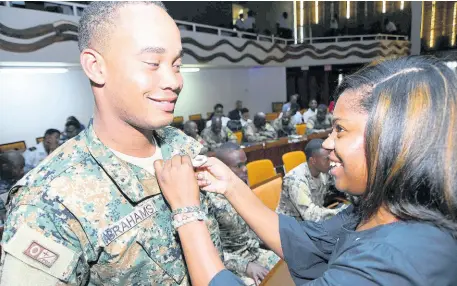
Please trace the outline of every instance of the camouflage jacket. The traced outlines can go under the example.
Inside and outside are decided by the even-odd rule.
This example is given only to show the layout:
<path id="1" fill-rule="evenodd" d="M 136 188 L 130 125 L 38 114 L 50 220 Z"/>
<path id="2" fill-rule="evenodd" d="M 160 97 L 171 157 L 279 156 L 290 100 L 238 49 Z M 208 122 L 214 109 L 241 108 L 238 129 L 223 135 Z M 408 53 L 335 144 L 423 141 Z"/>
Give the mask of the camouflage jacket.
<path id="1" fill-rule="evenodd" d="M 273 140 L 277 138 L 277 133 L 275 129 L 268 123 L 263 127 L 259 129 L 252 123 L 251 123 L 243 127 L 243 140 L 250 143 L 267 141 L 268 140 Z"/>
<path id="2" fill-rule="evenodd" d="M 8 204 L 8 216 L 2 242 L 3 247 L 2 268 L 5 254 L 15 257 L 27 264 L 56 278 L 64 285 L 190 285 L 190 280 L 177 234 L 171 224 L 171 211 L 162 194 L 155 177 L 145 170 L 119 159 L 99 140 L 90 124 L 88 128 L 61 146 L 11 189 Z M 161 148 L 162 155 L 165 160 L 177 154 L 187 154 L 194 158 L 200 151 L 201 145 L 180 131 L 171 127 L 165 127 L 155 132 L 157 142 Z M 223 258 L 218 226 L 214 216 L 210 209 L 207 194 L 201 193 L 201 207 L 208 215 L 207 225 L 214 244 Z"/>
<path id="3" fill-rule="evenodd" d="M 315 133 L 319 130 L 324 130 L 332 127 L 332 122 L 333 118 L 332 114 L 327 114 L 325 119 L 322 121 L 318 121 L 317 119 L 317 115 L 312 116 L 307 120 L 306 125 L 307 129 L 306 133 L 309 134 Z"/>
<path id="4" fill-rule="evenodd" d="M 303 163 L 288 172 L 284 178 L 279 204 L 276 212 L 282 214 L 296 218 L 299 221 L 307 220 L 316 221 L 324 220 L 336 214 L 340 210 L 336 209 L 328 209 L 323 206 L 325 197 L 329 192 L 330 185 L 333 181 L 330 175 L 322 173 L 319 176 L 319 187 L 316 183 L 309 170 L 307 163 Z"/>
<path id="5" fill-rule="evenodd" d="M 285 126 L 284 127 L 282 118 L 278 118 L 273 121 L 273 126 L 276 131 L 278 135 L 278 137 L 287 137 L 287 136 L 296 134 L 296 131 L 295 126 L 292 121 L 291 119 L 288 124 L 288 125 Z"/>
<path id="6" fill-rule="evenodd" d="M 200 154 L 206 154 L 209 150 L 207 142 L 199 135 L 197 133 L 195 140 L 198 142 L 203 146 L 200 152 Z"/>
<path id="7" fill-rule="evenodd" d="M 206 141 L 209 151 L 213 151 L 226 142 L 230 142 L 237 143 L 237 139 L 235 135 L 231 130 L 226 127 L 222 127 L 220 134 L 216 134 L 212 131 L 211 127 L 206 127 L 202 132 L 201 134 L 204 141 Z"/>

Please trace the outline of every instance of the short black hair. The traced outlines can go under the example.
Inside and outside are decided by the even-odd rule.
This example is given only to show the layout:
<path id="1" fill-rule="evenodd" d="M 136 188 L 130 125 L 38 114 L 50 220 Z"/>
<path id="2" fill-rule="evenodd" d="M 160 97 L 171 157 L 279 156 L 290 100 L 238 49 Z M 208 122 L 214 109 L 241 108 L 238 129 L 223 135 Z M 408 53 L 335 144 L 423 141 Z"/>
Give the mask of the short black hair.
<path id="1" fill-rule="evenodd" d="M 217 108 L 222 108 L 223 109 L 224 108 L 222 104 L 219 103 L 214 106 L 214 110 L 219 109 Z"/>
<path id="2" fill-rule="evenodd" d="M 84 10 L 79 22 L 78 33 L 78 46 L 81 51 L 94 45 L 94 41 L 101 42 L 103 43 L 108 38 L 112 28 L 116 26 L 116 18 L 118 15 L 118 9 L 127 5 L 135 5 L 139 4 L 148 5 L 155 5 L 167 11 L 164 5 L 161 1 L 92 1 Z"/>
<path id="3" fill-rule="evenodd" d="M 242 108 L 241 111 L 242 114 L 245 113 L 249 112 L 249 109 L 245 108 Z"/>
<path id="4" fill-rule="evenodd" d="M 215 157 L 222 161 L 223 161 L 224 156 L 228 155 L 227 154 L 237 150 L 241 149 L 240 145 L 237 144 L 232 142 L 227 142 L 223 144 L 215 150 Z"/>
<path id="5" fill-rule="evenodd" d="M 307 160 L 308 160 L 316 154 L 322 147 L 322 145 L 324 141 L 323 139 L 314 139 L 307 143 L 307 144 L 304 150 Z"/>
<path id="6" fill-rule="evenodd" d="M 293 104 L 291 104 L 290 111 L 291 109 L 291 114 L 293 115 L 298 111 L 300 110 L 300 105 L 297 103 Z"/>
<path id="7" fill-rule="evenodd" d="M 283 17 L 287 18 L 288 17 L 288 13 L 287 12 L 283 12 L 282 16 L 283 14 Z"/>
<path id="8" fill-rule="evenodd" d="M 253 16 L 254 15 L 254 11 L 253 10 L 249 10 L 247 14 L 249 16 Z"/>
<path id="9" fill-rule="evenodd" d="M 65 124 L 65 127 L 68 128 L 68 127 L 73 126 L 78 129 L 81 129 L 81 123 L 80 125 L 79 121 L 71 120 L 69 121 Z"/>
<path id="10" fill-rule="evenodd" d="M 60 137 L 61 132 L 59 130 L 51 128 L 51 129 L 46 130 L 45 135 L 44 133 L 44 137 L 58 133 Z"/>
<path id="11" fill-rule="evenodd" d="M 318 109 L 326 109 L 327 111 L 327 105 L 323 104 L 319 104 L 317 108 Z"/>

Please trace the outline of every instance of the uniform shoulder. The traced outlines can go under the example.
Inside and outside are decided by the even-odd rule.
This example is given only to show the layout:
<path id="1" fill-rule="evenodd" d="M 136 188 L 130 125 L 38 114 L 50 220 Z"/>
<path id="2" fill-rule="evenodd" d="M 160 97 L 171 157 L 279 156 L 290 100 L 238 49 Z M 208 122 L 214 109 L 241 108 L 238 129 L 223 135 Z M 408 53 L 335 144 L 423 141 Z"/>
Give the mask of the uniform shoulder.
<path id="1" fill-rule="evenodd" d="M 35 168 L 31 171 L 22 179 L 18 183 L 18 185 L 26 185 L 30 187 L 35 187 L 48 184 L 68 169 L 72 167 L 80 164 L 90 157 L 89 151 L 85 142 L 84 137 L 78 136 L 66 142 L 53 152 Z"/>
<path id="2" fill-rule="evenodd" d="M 306 162 L 304 162 L 291 170 L 285 175 L 284 179 L 289 178 L 300 178 L 305 177 L 306 172 L 308 167 Z"/>

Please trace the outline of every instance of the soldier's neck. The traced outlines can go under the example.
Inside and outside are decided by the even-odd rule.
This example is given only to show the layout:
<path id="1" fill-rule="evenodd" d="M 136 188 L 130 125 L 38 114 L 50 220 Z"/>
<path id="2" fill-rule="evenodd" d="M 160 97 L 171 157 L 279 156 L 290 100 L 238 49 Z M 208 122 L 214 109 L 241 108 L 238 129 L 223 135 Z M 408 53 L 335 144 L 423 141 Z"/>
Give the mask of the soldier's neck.
<path id="1" fill-rule="evenodd" d="M 320 171 L 317 170 L 313 164 L 309 163 L 308 162 L 308 167 L 312 176 L 315 178 L 317 178 L 319 176 L 320 172 Z"/>
<path id="2" fill-rule="evenodd" d="M 97 136 L 107 147 L 124 154 L 135 157 L 144 158 L 154 155 L 156 149 L 153 138 L 153 130 L 141 130 L 132 126 L 121 120 L 113 117 L 101 116 L 99 113 L 95 112 L 93 123 L 94 130 Z"/>

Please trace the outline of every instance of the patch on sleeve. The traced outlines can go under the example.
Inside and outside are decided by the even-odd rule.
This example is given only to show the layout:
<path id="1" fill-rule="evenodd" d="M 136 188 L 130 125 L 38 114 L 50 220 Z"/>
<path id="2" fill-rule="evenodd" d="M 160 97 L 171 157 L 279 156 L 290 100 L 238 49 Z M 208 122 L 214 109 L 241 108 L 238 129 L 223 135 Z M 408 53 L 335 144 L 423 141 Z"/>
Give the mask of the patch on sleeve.
<path id="1" fill-rule="evenodd" d="M 74 270 L 81 254 L 70 249 L 61 244 L 60 244 L 27 226 L 21 226 L 10 240 L 4 244 L 4 251 L 25 263 L 54 277 L 67 282 Z"/>

